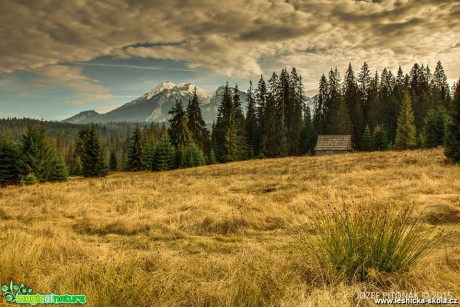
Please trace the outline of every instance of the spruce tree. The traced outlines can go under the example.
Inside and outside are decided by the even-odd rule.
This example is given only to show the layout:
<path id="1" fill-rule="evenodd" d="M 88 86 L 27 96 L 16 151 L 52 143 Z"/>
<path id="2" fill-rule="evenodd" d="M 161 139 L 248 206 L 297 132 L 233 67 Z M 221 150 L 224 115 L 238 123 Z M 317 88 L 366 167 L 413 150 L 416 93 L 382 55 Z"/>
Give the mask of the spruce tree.
<path id="1" fill-rule="evenodd" d="M 53 161 L 51 165 L 51 169 L 47 180 L 53 182 L 62 182 L 67 180 L 69 176 L 69 174 L 68 170 L 65 165 L 64 161 L 62 159 L 59 155 L 55 153 Z"/>
<path id="2" fill-rule="evenodd" d="M 153 164 L 155 149 L 155 145 L 154 147 L 153 143 L 148 143 L 145 148 L 146 162 L 148 171 L 149 170 L 153 170 Z"/>
<path id="3" fill-rule="evenodd" d="M 289 155 L 297 155 L 301 152 L 300 143 L 301 139 L 300 139 L 302 131 L 304 127 L 303 114 L 305 106 L 304 87 L 302 81 L 302 77 L 298 75 L 296 70 L 294 66 L 291 71 L 289 82 L 289 98 L 290 102 L 288 105 L 288 121 L 287 130 L 289 147 Z"/>
<path id="4" fill-rule="evenodd" d="M 358 86 L 354 74 L 352 67 L 350 62 L 347 70 L 345 74 L 343 86 L 343 97 L 348 110 L 349 115 L 351 120 L 352 128 L 352 139 L 355 148 L 358 148 L 361 143 L 361 139 L 364 131 L 365 123 L 364 112 L 362 102 L 359 98 Z"/>
<path id="5" fill-rule="evenodd" d="M 252 158 L 256 155 L 258 146 L 258 124 L 257 117 L 256 102 L 254 97 L 252 81 L 250 81 L 250 85 L 247 94 L 247 109 L 245 121 L 246 142 L 248 146 L 248 153 L 250 158 Z"/>
<path id="6" fill-rule="evenodd" d="M 23 175 L 27 175 L 32 174 L 36 177 L 38 181 L 43 182 L 50 180 L 57 181 L 62 181 L 67 179 L 67 171 L 63 162 L 58 156 L 56 151 L 51 142 L 43 125 L 39 126 L 32 126 L 30 123 L 27 128 L 26 133 L 22 138 L 22 152 L 20 161 L 20 165 Z"/>
<path id="7" fill-rule="evenodd" d="M 447 81 L 447 77 L 445 73 L 442 65 L 440 61 L 438 61 L 433 76 L 433 82 L 435 91 L 436 99 L 438 99 L 444 108 L 446 109 L 450 108 L 451 96 L 449 85 Z"/>
<path id="8" fill-rule="evenodd" d="M 325 134 L 333 134 L 335 133 L 331 130 L 335 130 L 333 126 L 336 119 L 337 110 L 344 107 L 338 104 L 344 103 L 341 88 L 341 79 L 340 74 L 336 68 L 333 70 L 331 69 L 328 76 L 328 94 L 327 98 L 323 107 L 325 114 L 324 113 L 325 123 Z M 345 119 L 348 121 L 350 115 Z M 341 110 L 339 113 L 343 113 Z M 346 112 L 348 113 L 348 108 Z"/>
<path id="9" fill-rule="evenodd" d="M 18 184 L 20 180 L 20 170 L 18 169 L 17 162 L 20 157 L 20 153 L 18 145 L 13 142 L 10 138 L 0 138 L 0 187 L 12 184 Z"/>
<path id="10" fill-rule="evenodd" d="M 457 84 L 456 89 L 454 93 L 454 97 L 452 101 L 452 105 L 449 114 L 449 118 L 446 126 L 445 139 L 444 144 L 445 148 L 444 152 L 447 158 L 455 162 L 460 162 L 460 78 Z"/>
<path id="11" fill-rule="evenodd" d="M 436 110 L 431 110 L 425 118 L 424 124 L 423 137 L 423 146 L 427 148 L 432 148 L 444 145 L 445 129 L 446 115 L 444 111 L 440 106 Z"/>
<path id="12" fill-rule="evenodd" d="M 400 102 L 402 101 L 402 97 L 403 93 L 401 94 L 401 98 L 400 100 L 394 90 L 396 86 L 396 81 L 392 73 L 385 68 L 381 73 L 379 89 L 379 93 L 380 103 L 382 115 L 382 120 L 377 120 L 377 122 L 381 122 L 385 127 L 389 135 L 389 139 L 393 142 L 395 140 L 396 134 L 397 120 L 400 108 Z"/>
<path id="13" fill-rule="evenodd" d="M 365 111 L 365 117 L 369 124 L 371 128 L 376 126 L 380 122 L 382 121 L 382 105 L 379 98 L 379 76 L 377 70 L 373 79 L 372 77 L 370 88 L 368 94 L 367 104 L 367 108 Z"/>
<path id="14" fill-rule="evenodd" d="M 179 146 L 176 150 L 176 164 L 178 168 L 183 168 L 187 167 L 187 151 L 188 147 L 186 148 L 183 146 Z"/>
<path id="15" fill-rule="evenodd" d="M 71 160 L 70 167 L 70 174 L 73 175 L 81 176 L 83 175 L 83 171 L 82 158 L 84 154 L 85 149 L 85 145 L 88 138 L 90 129 L 89 128 L 85 128 L 81 130 L 80 130 L 78 134 L 78 138 L 76 142 L 75 149 Z"/>
<path id="16" fill-rule="evenodd" d="M 240 160 L 246 159 L 248 155 L 248 151 L 247 138 L 245 128 L 245 119 L 243 111 L 239 94 L 238 85 L 234 86 L 232 100 L 233 98 L 234 117 L 234 121 L 236 137 L 237 147 L 238 145 L 237 155 L 238 155 L 237 159 Z"/>
<path id="17" fill-rule="evenodd" d="M 206 125 L 203 119 L 198 97 L 195 87 L 192 99 L 189 103 L 187 107 L 188 127 L 193 139 L 194 143 L 204 151 L 209 150 L 210 137 L 210 133 L 206 126 Z"/>
<path id="18" fill-rule="evenodd" d="M 283 88 L 279 88 L 278 83 L 278 77 L 274 71 L 272 76 L 268 81 L 268 89 L 266 97 L 265 107 L 261 135 L 261 146 L 260 150 L 264 157 L 272 157 L 287 156 L 289 148 L 288 147 L 287 132 L 285 124 L 285 114 L 284 109 L 287 105 L 283 102 L 277 102 L 277 97 L 283 97 L 279 92 L 284 90 Z"/>
<path id="19" fill-rule="evenodd" d="M 389 141 L 388 133 L 384 126 L 378 125 L 376 125 L 373 132 L 374 144 L 375 149 L 380 151 L 388 149 Z"/>
<path id="20" fill-rule="evenodd" d="M 95 125 L 92 125 L 88 132 L 87 138 L 84 144 L 84 151 L 82 157 L 82 175 L 85 177 L 103 177 L 107 175 L 109 171 L 109 167 L 105 157 L 105 150 Z"/>
<path id="21" fill-rule="evenodd" d="M 302 130 L 301 137 L 300 145 L 301 147 L 301 154 L 312 153 L 314 149 L 317 137 L 313 123 L 311 112 L 309 106 L 305 106 L 304 117 L 304 126 Z"/>
<path id="22" fill-rule="evenodd" d="M 327 80 L 324 74 L 323 74 L 320 80 L 319 85 L 319 91 L 317 101 L 315 105 L 313 120 L 313 124 L 316 131 L 319 135 L 326 134 L 326 128 L 328 112 L 327 107 L 328 109 L 329 93 L 329 85 Z"/>
<path id="23" fill-rule="evenodd" d="M 345 135 L 352 134 L 353 131 L 352 124 L 348 109 L 345 103 L 343 95 L 337 99 L 338 100 L 335 105 L 335 109 L 331 111 L 329 123 L 327 128 L 328 134 L 332 134 Z"/>
<path id="24" fill-rule="evenodd" d="M 118 163 L 116 154 L 114 150 L 111 150 L 110 154 L 109 163 L 111 172 L 112 171 L 116 171 L 118 168 Z"/>
<path id="25" fill-rule="evenodd" d="M 370 130 L 369 125 L 366 125 L 362 138 L 361 145 L 361 150 L 366 151 L 372 151 L 374 148 L 374 143 L 372 135 Z"/>
<path id="26" fill-rule="evenodd" d="M 423 66 L 416 63 L 413 67 L 410 73 L 410 88 L 411 100 L 413 108 L 414 114 L 414 121 L 416 128 L 417 133 L 423 132 L 424 119 L 430 110 L 434 107 L 430 92 L 430 88 L 431 74 L 428 67 Z"/>
<path id="27" fill-rule="evenodd" d="M 174 147 L 171 143 L 168 135 L 163 136 L 160 142 L 156 148 L 154 157 L 153 162 L 153 170 L 158 171 L 164 171 L 174 169 L 176 166 L 176 156 Z"/>
<path id="28" fill-rule="evenodd" d="M 160 142 L 162 138 L 167 134 L 168 134 L 168 128 L 167 128 L 165 123 L 163 121 L 159 135 L 160 140 Z"/>
<path id="29" fill-rule="evenodd" d="M 169 112 L 172 116 L 170 120 L 169 119 L 170 126 L 168 130 L 169 137 L 171 142 L 176 149 L 180 146 L 189 147 L 193 142 L 192 135 L 188 127 L 188 121 L 187 114 L 184 109 L 181 101 L 176 100 L 176 102 Z"/>
<path id="30" fill-rule="evenodd" d="M 416 147 L 416 130 L 414 120 L 414 112 L 413 114 L 411 99 L 409 93 L 406 91 L 404 94 L 402 102 L 401 107 L 397 121 L 397 125 L 395 147 L 398 149 L 408 149 Z"/>
<path id="31" fill-rule="evenodd" d="M 187 148 L 186 155 L 186 166 L 189 167 L 193 167 L 200 166 L 206 164 L 205 158 L 203 152 L 196 145 L 192 145 Z"/>
<path id="32" fill-rule="evenodd" d="M 373 82 L 370 70 L 368 65 L 365 61 L 357 78 L 358 86 L 358 91 L 360 107 L 363 112 L 363 116 L 365 121 L 369 122 L 369 116 L 370 100 L 372 96 L 371 93 L 373 89 Z"/>
<path id="33" fill-rule="evenodd" d="M 131 142 L 127 158 L 127 169 L 131 171 L 142 171 L 147 169 L 147 166 L 145 154 L 145 148 L 144 148 L 142 132 L 140 128 L 137 126 L 131 138 Z"/>
<path id="34" fill-rule="evenodd" d="M 71 169 L 71 175 L 83 176 L 83 165 L 81 159 L 79 155 L 76 155 L 74 158 Z"/>
<path id="35" fill-rule="evenodd" d="M 225 87 L 221 102 L 219 106 L 217 121 L 214 129 L 213 130 L 213 140 L 217 154 L 218 160 L 222 162 L 238 161 L 244 158 L 246 150 L 244 131 L 244 119 L 239 101 L 233 102 L 237 95 L 233 95 L 233 98 L 227 83 Z"/>
<path id="36" fill-rule="evenodd" d="M 208 156 L 206 164 L 215 164 L 216 162 L 216 157 L 214 152 L 214 148 L 213 150 L 212 148 Z"/>
<path id="37" fill-rule="evenodd" d="M 261 76 L 258 85 L 256 92 L 255 90 L 256 112 L 256 117 L 258 125 L 257 128 L 257 145 L 254 149 L 256 157 L 263 155 L 263 150 L 265 147 L 266 139 L 265 135 L 266 127 L 265 128 L 266 120 L 267 93 L 267 87 L 262 75 Z"/>

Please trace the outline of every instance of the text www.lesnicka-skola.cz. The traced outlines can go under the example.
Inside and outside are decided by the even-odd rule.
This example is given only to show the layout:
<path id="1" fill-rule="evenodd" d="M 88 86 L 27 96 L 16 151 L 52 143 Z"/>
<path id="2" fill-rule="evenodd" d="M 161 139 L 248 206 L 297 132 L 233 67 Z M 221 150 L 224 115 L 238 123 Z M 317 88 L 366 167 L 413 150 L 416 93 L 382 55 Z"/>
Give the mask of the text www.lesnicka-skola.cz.
<path id="1" fill-rule="evenodd" d="M 420 304 L 450 304 L 452 305 L 459 304 L 459 300 L 450 292 L 430 292 L 426 291 L 418 292 L 359 292 L 356 298 L 358 300 L 373 300 L 375 304 L 411 304 L 415 305 Z"/>

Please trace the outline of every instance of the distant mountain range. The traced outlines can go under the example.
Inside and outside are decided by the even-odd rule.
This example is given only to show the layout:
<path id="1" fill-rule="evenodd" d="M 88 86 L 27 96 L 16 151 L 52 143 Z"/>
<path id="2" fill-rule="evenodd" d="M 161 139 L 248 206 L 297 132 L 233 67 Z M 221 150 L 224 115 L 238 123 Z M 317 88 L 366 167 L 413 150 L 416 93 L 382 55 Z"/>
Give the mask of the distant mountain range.
<path id="1" fill-rule="evenodd" d="M 175 103 L 176 99 L 181 100 L 185 107 L 192 98 L 194 89 L 196 87 L 198 96 L 202 111 L 203 118 L 207 123 L 211 123 L 216 120 L 219 105 L 221 101 L 224 89 L 224 86 L 219 87 L 215 92 L 212 92 L 198 87 L 190 83 L 181 83 L 177 84 L 167 81 L 162 83 L 140 97 L 119 107 L 107 113 L 101 114 L 93 110 L 85 111 L 66 119 L 62 122 L 78 124 L 96 123 L 119 122 L 164 122 L 168 120 L 170 115 L 168 113 L 171 108 Z M 247 93 L 238 90 L 242 104 L 243 111 L 246 112 L 247 100 Z M 312 99 L 307 97 L 307 103 L 311 103 Z M 231 88 L 232 94 L 234 89 Z"/>

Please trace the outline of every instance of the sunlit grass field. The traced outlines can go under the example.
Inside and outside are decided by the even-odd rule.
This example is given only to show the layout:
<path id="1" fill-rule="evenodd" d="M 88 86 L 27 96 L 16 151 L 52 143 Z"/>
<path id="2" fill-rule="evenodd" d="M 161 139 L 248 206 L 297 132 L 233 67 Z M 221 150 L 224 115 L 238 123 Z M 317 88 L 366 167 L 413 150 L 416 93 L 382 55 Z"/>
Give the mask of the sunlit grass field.
<path id="1" fill-rule="evenodd" d="M 363 291 L 450 292 L 460 299 L 460 166 L 446 163 L 441 149 L 397 152 L 355 153 L 345 155 L 256 160 L 165 172 L 116 173 L 101 179 L 71 178 L 67 183 L 53 183 L 0 189 L 0 282 L 5 285 L 12 278 L 15 283 L 25 282 L 36 293 L 86 293 L 89 306 L 371 306 L 374 302 L 356 299 L 357 294 Z M 387 207 L 398 210 L 414 206 L 412 222 L 418 220 L 423 229 L 432 231 L 433 236 L 443 232 L 443 239 L 435 244 L 433 249 L 407 269 L 385 274 L 375 273 L 363 281 L 331 276 L 329 270 L 316 260 L 309 247 L 318 235 L 317 219 L 344 205 L 353 208 L 355 204 L 376 212 Z"/>

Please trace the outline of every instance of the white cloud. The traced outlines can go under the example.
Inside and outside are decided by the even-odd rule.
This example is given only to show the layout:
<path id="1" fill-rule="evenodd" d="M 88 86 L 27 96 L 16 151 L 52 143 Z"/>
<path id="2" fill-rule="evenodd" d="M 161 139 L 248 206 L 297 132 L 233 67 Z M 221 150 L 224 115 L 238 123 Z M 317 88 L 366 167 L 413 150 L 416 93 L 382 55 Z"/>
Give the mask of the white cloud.
<path id="1" fill-rule="evenodd" d="M 34 77 L 32 77 L 28 85 L 21 89 L 22 92 L 32 92 L 35 90 L 46 87 L 50 87 L 65 88 L 69 89 L 74 93 L 75 97 L 69 98 L 63 97 L 66 104 L 80 105 L 92 102 L 114 98 L 109 89 L 103 86 L 96 81 L 82 74 L 81 67 L 61 65 L 48 65 L 32 70 Z"/>
<path id="2" fill-rule="evenodd" d="M 376 3 L 369 1 L 335 0 L 312 1 L 302 0 L 235 0 L 231 2 L 194 0 L 182 1 L 115 0 L 108 2 L 85 0 L 71 2 L 67 1 L 39 0 L 23 2 L 12 0 L 3 0 L 0 6 L 0 32 L 9 34 L 3 36 L 0 48 L 0 72 L 48 69 L 64 62 L 84 62 L 102 55 L 115 55 L 121 57 L 150 57 L 180 61 L 185 61 L 190 69 L 203 68 L 217 74 L 233 77 L 249 76 L 295 64 L 303 74 L 308 88 L 313 88 L 322 73 L 335 66 L 344 66 L 351 62 L 359 66 L 366 60 L 374 69 L 386 66 L 394 69 L 400 64 L 407 68 L 416 61 L 428 63 L 433 67 L 437 60 L 441 60 L 450 78 L 456 79 L 460 69 L 459 58 L 460 24 L 460 3 L 455 0 L 383 0 Z M 80 83 L 85 88 L 81 102 L 90 101 L 90 91 L 94 98 L 108 98 L 109 93 L 93 80 L 77 77 L 75 87 L 59 81 L 57 76 L 47 71 L 60 86 L 72 87 L 77 91 Z"/>

